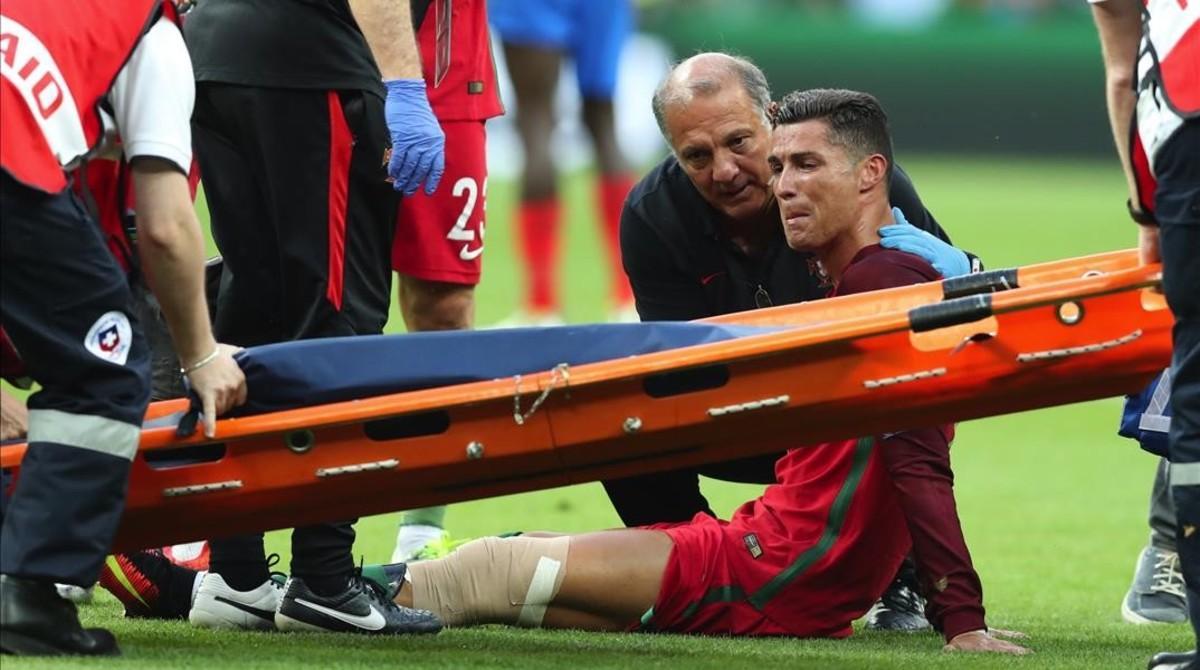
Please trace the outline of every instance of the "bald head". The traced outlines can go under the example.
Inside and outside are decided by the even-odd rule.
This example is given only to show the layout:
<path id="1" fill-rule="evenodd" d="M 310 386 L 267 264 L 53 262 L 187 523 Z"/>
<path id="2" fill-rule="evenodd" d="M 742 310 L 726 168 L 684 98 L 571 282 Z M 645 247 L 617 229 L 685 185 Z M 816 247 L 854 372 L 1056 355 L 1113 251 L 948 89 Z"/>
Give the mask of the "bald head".
<path id="1" fill-rule="evenodd" d="M 687 104 L 695 98 L 711 96 L 729 87 L 740 87 L 754 107 L 762 114 L 764 125 L 770 126 L 767 120 L 767 110 L 770 104 L 770 91 L 764 73 L 748 59 L 718 52 L 706 52 L 695 55 L 676 64 L 655 91 L 652 102 L 653 111 L 661 132 L 669 144 L 674 144 L 666 123 L 666 115 L 673 108 Z"/>

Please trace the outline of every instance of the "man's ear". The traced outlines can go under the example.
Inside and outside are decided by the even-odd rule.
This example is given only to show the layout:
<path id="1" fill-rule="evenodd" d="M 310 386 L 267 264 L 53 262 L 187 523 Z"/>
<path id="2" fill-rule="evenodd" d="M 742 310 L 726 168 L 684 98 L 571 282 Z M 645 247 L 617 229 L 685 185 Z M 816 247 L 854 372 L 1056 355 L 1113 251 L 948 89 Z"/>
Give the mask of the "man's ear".
<path id="1" fill-rule="evenodd" d="M 859 169 L 859 192 L 865 192 L 871 190 L 881 183 L 887 176 L 888 161 L 882 154 L 872 154 L 865 158 L 862 162 Z"/>

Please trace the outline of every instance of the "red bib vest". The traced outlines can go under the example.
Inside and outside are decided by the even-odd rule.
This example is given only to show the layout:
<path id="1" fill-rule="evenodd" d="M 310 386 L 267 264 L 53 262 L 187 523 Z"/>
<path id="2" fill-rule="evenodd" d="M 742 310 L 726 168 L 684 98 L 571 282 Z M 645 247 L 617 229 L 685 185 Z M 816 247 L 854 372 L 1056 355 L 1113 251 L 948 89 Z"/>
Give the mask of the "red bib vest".
<path id="1" fill-rule="evenodd" d="M 52 0 L 5 0 L 0 9 L 0 166 L 19 182 L 48 193 L 61 192 L 67 185 L 65 171 L 102 144 L 105 133 L 98 108 L 143 35 L 163 13 L 177 21 L 174 5 L 159 0 L 106 0 L 99 2 Z"/>
<path id="2" fill-rule="evenodd" d="M 1144 0 L 1148 16 L 1145 22 L 1143 47 L 1153 59 L 1148 78 L 1143 79 L 1142 86 L 1151 85 L 1161 86 L 1168 105 L 1176 114 L 1185 119 L 1200 116 L 1200 0 Z"/>

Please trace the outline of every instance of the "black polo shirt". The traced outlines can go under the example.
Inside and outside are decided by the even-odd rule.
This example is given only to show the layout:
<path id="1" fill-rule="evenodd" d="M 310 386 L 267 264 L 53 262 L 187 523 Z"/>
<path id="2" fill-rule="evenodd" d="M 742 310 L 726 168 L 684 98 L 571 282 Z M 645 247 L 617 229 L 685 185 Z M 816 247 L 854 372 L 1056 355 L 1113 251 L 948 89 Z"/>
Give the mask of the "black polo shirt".
<path id="1" fill-rule="evenodd" d="M 346 0 L 201 0 L 185 18 L 184 31 L 197 82 L 213 82 L 261 87 L 331 90 L 364 90 L 383 96 L 384 92 L 378 67 Z M 426 13 L 431 0 L 410 0 L 415 25 L 419 25 Z"/>
<path id="2" fill-rule="evenodd" d="M 632 190 L 625 203 L 620 222 L 620 240 L 623 263 L 635 296 L 637 309 L 642 320 L 690 320 L 773 305 L 779 305 L 824 298 L 830 288 L 821 284 L 812 254 L 790 250 L 781 224 L 774 226 L 762 255 L 751 259 L 723 234 L 720 224 L 723 215 L 704 200 L 673 155 L 668 157 L 644 177 Z M 922 203 L 906 173 L 896 165 L 890 183 L 890 204 L 900 208 L 909 222 L 949 242 L 949 238 Z"/>

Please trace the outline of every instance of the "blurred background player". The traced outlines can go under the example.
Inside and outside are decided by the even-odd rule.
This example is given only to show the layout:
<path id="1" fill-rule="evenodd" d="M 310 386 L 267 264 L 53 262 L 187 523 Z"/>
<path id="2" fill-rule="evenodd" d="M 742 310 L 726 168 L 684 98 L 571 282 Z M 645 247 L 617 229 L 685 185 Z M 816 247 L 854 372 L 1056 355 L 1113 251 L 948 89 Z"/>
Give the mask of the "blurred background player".
<path id="1" fill-rule="evenodd" d="M 87 10 L 79 3 L 5 2 L 0 20 L 3 43 L 0 136 L 0 218 L 3 222 L 3 322 L 27 374 L 42 386 L 29 400 L 28 448 L 16 490 L 6 506 L 0 540 L 0 652 L 25 655 L 119 653 L 114 638 L 106 630 L 81 628 L 74 605 L 58 596 L 54 582 L 86 586 L 93 584 L 121 516 L 129 468 L 150 393 L 149 358 L 129 286 L 78 196 L 68 190 L 67 171 L 119 138 L 130 164 L 136 199 L 141 261 L 170 327 L 181 370 L 203 403 L 206 436 L 214 437 L 214 416 L 245 400 L 245 381 L 229 346 L 215 342 L 205 307 L 202 238 L 185 177 L 191 162 L 190 118 L 194 93 L 190 65 L 173 6 L 158 0 L 129 0 Z"/>
<path id="2" fill-rule="evenodd" d="M 443 168 L 444 135 L 429 107 L 408 3 L 388 0 L 211 0 L 197 4 L 184 27 L 195 68 L 197 99 L 193 127 L 214 238 L 226 261 L 215 324 L 217 332 L 244 346 L 307 338 L 379 334 L 387 321 L 391 299 L 391 255 L 400 191 L 406 196 L 436 190 Z M 292 533 L 291 577 L 285 589 L 271 579 L 261 534 L 212 541 L 210 567 L 188 617 L 193 624 L 208 627 L 343 631 L 380 634 L 436 631 L 436 623 L 429 615 L 400 609 L 357 575 L 351 552 L 355 537 L 352 521 L 300 527 Z"/>
<path id="3" fill-rule="evenodd" d="M 500 40 L 515 94 L 516 122 L 525 154 L 515 232 L 519 257 L 526 274 L 521 308 L 500 325 L 554 325 L 562 323 L 558 276 L 562 231 L 562 212 L 552 140 L 556 122 L 554 110 L 555 90 L 565 55 L 573 61 L 582 103 L 581 114 L 594 148 L 598 174 L 595 195 L 610 278 L 610 318 L 614 320 L 636 320 L 630 289 L 621 268 L 619 244 L 619 223 L 622 204 L 634 181 L 618 143 L 613 100 L 617 81 L 618 60 L 633 23 L 633 10 L 628 0 L 490 0 L 489 19 Z"/>
<path id="4" fill-rule="evenodd" d="M 486 120 L 504 113 L 497 89 L 485 0 L 427 0 L 412 4 L 426 90 L 433 111 L 445 135 L 445 170 L 440 188 L 432 194 L 418 192 L 401 200 L 391 262 L 399 281 L 399 307 L 408 331 L 470 329 L 474 323 L 474 291 L 480 280 L 484 245 L 487 183 Z M 447 544 L 444 528 L 445 506 L 409 511 L 402 518 L 394 552 L 395 560 L 410 560 L 427 549 L 437 556 Z"/>

